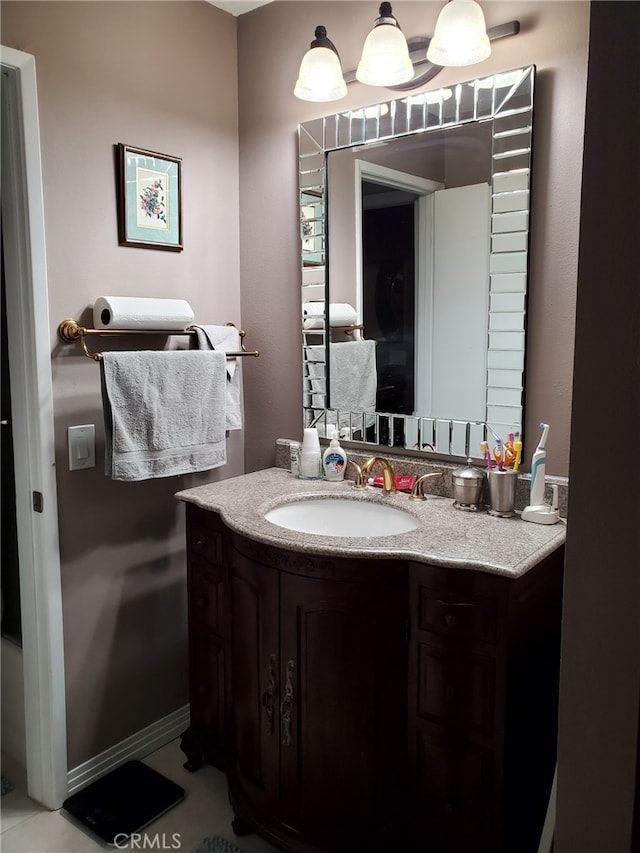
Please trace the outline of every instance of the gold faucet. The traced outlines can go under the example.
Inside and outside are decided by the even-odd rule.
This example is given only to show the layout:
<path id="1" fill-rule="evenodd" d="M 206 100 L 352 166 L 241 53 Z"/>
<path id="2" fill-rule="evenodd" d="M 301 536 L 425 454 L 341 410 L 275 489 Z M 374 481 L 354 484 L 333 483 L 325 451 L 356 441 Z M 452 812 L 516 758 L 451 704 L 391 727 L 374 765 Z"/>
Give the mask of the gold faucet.
<path id="1" fill-rule="evenodd" d="M 355 477 L 352 489 L 362 490 L 366 488 L 367 484 L 363 476 L 362 468 L 354 461 L 349 459 L 347 464 L 352 465 L 355 469 Z"/>
<path id="2" fill-rule="evenodd" d="M 369 459 L 361 468 L 362 480 L 365 485 L 373 467 L 377 463 L 381 465 L 383 480 L 383 493 L 392 494 L 396 492 L 394 469 L 388 461 L 381 457 L 376 456 Z"/>
<path id="3" fill-rule="evenodd" d="M 417 480 L 412 488 L 409 498 L 411 500 L 418 500 L 423 501 L 428 500 L 424 494 L 424 484 L 427 479 L 434 477 L 443 476 L 443 472 L 432 472 L 434 473 L 429 473 L 422 476 Z"/>

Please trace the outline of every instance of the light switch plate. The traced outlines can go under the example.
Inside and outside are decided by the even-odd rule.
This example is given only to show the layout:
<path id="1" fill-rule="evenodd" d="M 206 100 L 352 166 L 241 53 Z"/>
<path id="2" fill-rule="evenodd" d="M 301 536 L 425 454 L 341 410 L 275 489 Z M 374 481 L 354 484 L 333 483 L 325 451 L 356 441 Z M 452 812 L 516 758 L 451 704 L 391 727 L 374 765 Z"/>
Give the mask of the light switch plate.
<path id="1" fill-rule="evenodd" d="M 68 427 L 68 434 L 69 470 L 71 471 L 95 467 L 95 424 L 85 424 L 76 426 Z"/>

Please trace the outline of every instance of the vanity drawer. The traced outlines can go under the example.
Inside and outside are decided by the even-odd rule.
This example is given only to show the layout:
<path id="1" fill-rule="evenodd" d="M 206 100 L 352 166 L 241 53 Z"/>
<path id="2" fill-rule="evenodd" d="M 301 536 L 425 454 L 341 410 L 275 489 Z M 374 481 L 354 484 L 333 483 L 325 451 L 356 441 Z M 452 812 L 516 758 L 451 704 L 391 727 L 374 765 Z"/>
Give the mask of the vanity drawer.
<path id="1" fill-rule="evenodd" d="M 453 636 L 457 636 L 492 643 L 496 643 L 498 619 L 498 601 L 487 597 L 468 594 L 460 594 L 454 591 L 440 591 L 424 586 L 419 586 L 417 624 L 418 629 Z"/>

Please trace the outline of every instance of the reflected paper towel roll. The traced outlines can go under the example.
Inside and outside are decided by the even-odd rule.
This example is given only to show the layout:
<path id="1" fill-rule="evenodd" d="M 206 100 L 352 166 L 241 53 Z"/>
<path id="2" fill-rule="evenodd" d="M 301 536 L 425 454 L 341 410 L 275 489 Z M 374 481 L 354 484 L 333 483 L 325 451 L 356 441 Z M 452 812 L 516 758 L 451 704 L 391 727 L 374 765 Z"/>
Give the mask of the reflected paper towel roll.
<path id="1" fill-rule="evenodd" d="M 121 297 L 101 296 L 95 301 L 93 309 L 94 327 L 98 329 L 153 330 L 184 330 L 194 323 L 194 314 L 190 306 L 185 300 L 175 299 L 161 299 L 138 297 Z"/>
<path id="2" fill-rule="evenodd" d="M 346 303 L 330 303 L 329 310 L 329 325 L 332 327 L 347 326 L 352 325 L 357 323 L 357 313 L 354 307 Z M 322 300 L 315 302 L 307 302 L 303 304 L 304 326 L 305 329 L 317 329 L 323 327 L 324 319 L 325 304 Z"/>

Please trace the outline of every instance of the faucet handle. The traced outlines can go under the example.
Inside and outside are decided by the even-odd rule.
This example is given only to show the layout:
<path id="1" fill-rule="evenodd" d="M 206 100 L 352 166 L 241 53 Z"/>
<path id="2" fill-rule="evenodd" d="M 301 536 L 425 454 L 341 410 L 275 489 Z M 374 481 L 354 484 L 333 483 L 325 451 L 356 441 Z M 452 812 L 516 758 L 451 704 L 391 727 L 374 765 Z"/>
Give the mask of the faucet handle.
<path id="1" fill-rule="evenodd" d="M 428 473 L 420 477 L 413 486 L 408 500 L 414 500 L 425 501 L 427 499 L 424 493 L 424 484 L 427 479 L 434 477 L 443 476 L 443 472 L 434 472 L 432 473 Z"/>
<path id="2" fill-rule="evenodd" d="M 367 485 L 365 481 L 363 472 L 361 467 L 357 463 L 352 460 L 348 460 L 347 465 L 351 465 L 355 468 L 356 476 L 352 488 L 358 490 L 365 490 Z"/>

